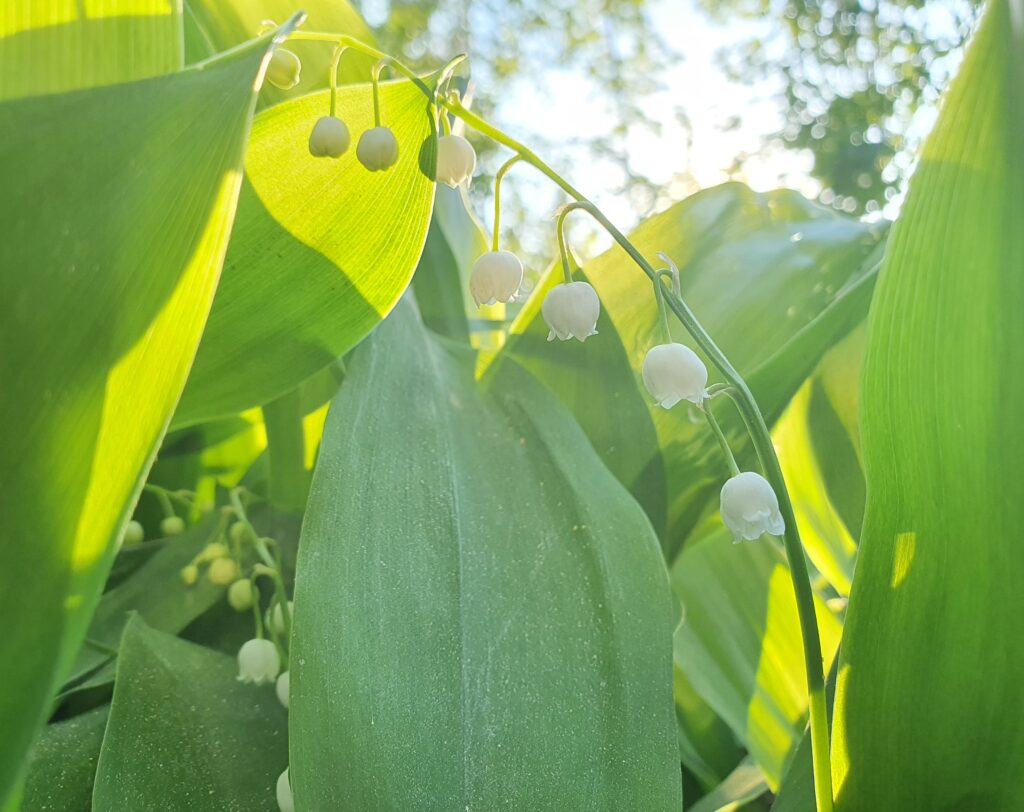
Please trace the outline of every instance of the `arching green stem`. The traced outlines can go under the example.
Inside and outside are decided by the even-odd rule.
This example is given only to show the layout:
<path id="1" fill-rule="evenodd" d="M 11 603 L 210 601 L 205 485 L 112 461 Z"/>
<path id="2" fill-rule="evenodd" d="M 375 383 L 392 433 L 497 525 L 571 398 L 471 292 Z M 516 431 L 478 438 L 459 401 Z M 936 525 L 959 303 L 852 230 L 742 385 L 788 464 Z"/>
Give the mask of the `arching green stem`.
<path id="1" fill-rule="evenodd" d="M 511 167 L 516 163 L 521 160 L 521 156 L 517 154 L 504 163 L 497 172 L 495 177 L 494 194 L 494 216 L 492 240 L 492 251 L 497 251 L 499 246 L 500 210 L 500 194 L 501 182 L 504 176 Z M 442 115 L 447 119 L 447 113 L 442 110 Z"/>
<path id="2" fill-rule="evenodd" d="M 702 409 L 709 424 L 721 448 L 729 469 L 731 476 L 737 476 L 740 472 L 731 448 L 720 426 L 711 409 L 709 404 L 705 404 Z"/>
<path id="3" fill-rule="evenodd" d="M 381 127 L 381 122 L 379 88 L 380 74 L 384 67 L 390 64 L 390 59 L 380 59 L 373 67 L 371 71 L 372 94 L 373 100 L 374 122 L 375 127 Z"/>
<path id="4" fill-rule="evenodd" d="M 662 276 L 668 276 L 671 280 L 672 276 L 670 271 L 659 271 L 656 276 L 653 282 L 664 339 L 665 343 L 672 343 L 672 338 L 664 290 L 661 282 Z"/>
<path id="5" fill-rule="evenodd" d="M 330 116 L 335 117 L 336 113 L 337 89 L 337 73 L 342 53 L 349 47 L 340 43 L 335 49 L 332 55 L 329 78 L 330 84 Z"/>

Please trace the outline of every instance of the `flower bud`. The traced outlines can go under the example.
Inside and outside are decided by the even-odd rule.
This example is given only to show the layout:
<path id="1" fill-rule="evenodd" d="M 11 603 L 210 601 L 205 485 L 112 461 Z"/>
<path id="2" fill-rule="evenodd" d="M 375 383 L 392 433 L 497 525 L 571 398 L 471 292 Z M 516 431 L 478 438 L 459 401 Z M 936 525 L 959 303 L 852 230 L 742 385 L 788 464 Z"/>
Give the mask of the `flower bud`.
<path id="1" fill-rule="evenodd" d="M 276 647 L 270 640 L 262 639 L 252 639 L 243 644 L 238 654 L 239 675 L 238 680 L 247 683 L 252 683 L 258 685 L 274 681 L 280 670 L 280 660 Z"/>
<path id="2" fill-rule="evenodd" d="M 295 809 L 293 795 L 290 787 L 289 770 L 287 769 L 279 776 L 276 787 L 276 797 L 280 812 L 294 812 Z"/>
<path id="3" fill-rule="evenodd" d="M 228 601 L 231 607 L 237 611 L 242 612 L 250 609 L 254 602 L 254 590 L 251 580 L 246 578 L 236 580 L 229 588 L 228 593 Z"/>
<path id="4" fill-rule="evenodd" d="M 687 400 L 699 406 L 705 397 L 708 374 L 706 366 L 693 350 L 683 344 L 671 343 L 652 347 L 646 354 L 642 369 L 642 379 L 647 390 L 660 406 L 666 409 L 673 407 L 681 400 Z"/>
<path id="5" fill-rule="evenodd" d="M 282 705 L 287 709 L 289 706 L 290 672 L 285 670 L 277 679 L 275 688 L 277 697 Z"/>
<path id="6" fill-rule="evenodd" d="M 395 164 L 398 158 L 398 144 L 392 132 L 389 128 L 381 126 L 365 131 L 361 136 L 357 146 L 357 158 L 369 171 L 385 171 Z"/>
<path id="7" fill-rule="evenodd" d="M 236 580 L 238 575 L 238 567 L 235 561 L 230 558 L 222 557 L 213 560 L 208 570 L 207 575 L 211 583 L 220 586 L 226 586 Z"/>
<path id="8" fill-rule="evenodd" d="M 780 537 L 785 531 L 784 521 L 780 514 L 777 496 L 769 482 L 756 472 L 742 472 L 728 480 L 722 487 L 720 509 L 723 521 L 737 540 L 756 540 L 766 533 Z"/>
<path id="9" fill-rule="evenodd" d="M 597 333 L 596 326 L 600 311 L 600 301 L 594 288 L 586 282 L 578 281 L 558 285 L 549 291 L 542 304 L 542 315 L 549 328 L 548 342 L 557 337 L 561 340 L 576 338 L 582 342 L 588 337 Z"/>
<path id="10" fill-rule="evenodd" d="M 244 521 L 235 521 L 230 527 L 228 533 L 231 541 L 237 543 L 243 543 L 248 537 L 248 523 Z"/>
<path id="11" fill-rule="evenodd" d="M 297 54 L 280 47 L 274 51 L 267 69 L 266 78 L 273 85 L 284 90 L 288 90 L 294 87 L 299 83 L 301 74 L 301 63 Z"/>
<path id="12" fill-rule="evenodd" d="M 215 559 L 226 557 L 229 553 L 226 545 L 221 542 L 212 542 L 207 544 L 197 557 L 196 560 L 197 563 L 202 563 L 217 560 Z"/>
<path id="13" fill-rule="evenodd" d="M 350 144 L 350 133 L 344 122 L 334 116 L 324 116 L 319 118 L 310 134 L 308 145 L 310 153 L 315 157 L 340 157 L 348 148 Z"/>
<path id="14" fill-rule="evenodd" d="M 275 602 L 272 609 L 268 609 L 265 615 L 265 621 L 267 625 L 272 627 L 278 634 L 283 634 L 286 632 L 283 612 L 280 602 Z M 293 618 L 293 602 L 288 600 L 289 614 L 289 618 Z"/>
<path id="15" fill-rule="evenodd" d="M 445 135 L 438 139 L 436 180 L 453 188 L 463 185 L 468 186 L 476 167 L 476 154 L 474 149 L 467 139 L 457 135 Z"/>
<path id="16" fill-rule="evenodd" d="M 493 304 L 498 301 L 509 302 L 513 300 L 519 289 L 523 276 L 523 265 L 514 253 L 504 250 L 486 252 L 475 261 L 470 280 L 470 292 L 477 306 Z"/>
<path id="17" fill-rule="evenodd" d="M 122 538 L 122 543 L 129 545 L 141 543 L 145 537 L 145 532 L 143 527 L 138 521 L 130 520 L 125 527 Z"/>
<path id="18" fill-rule="evenodd" d="M 169 516 L 162 520 L 160 526 L 161 533 L 165 536 L 172 536 L 181 534 L 185 529 L 185 522 L 181 517 L 175 516 Z"/>
<path id="19" fill-rule="evenodd" d="M 187 586 L 192 586 L 197 582 L 199 574 L 198 567 L 193 564 L 189 564 L 181 569 L 180 576 L 183 583 Z"/>

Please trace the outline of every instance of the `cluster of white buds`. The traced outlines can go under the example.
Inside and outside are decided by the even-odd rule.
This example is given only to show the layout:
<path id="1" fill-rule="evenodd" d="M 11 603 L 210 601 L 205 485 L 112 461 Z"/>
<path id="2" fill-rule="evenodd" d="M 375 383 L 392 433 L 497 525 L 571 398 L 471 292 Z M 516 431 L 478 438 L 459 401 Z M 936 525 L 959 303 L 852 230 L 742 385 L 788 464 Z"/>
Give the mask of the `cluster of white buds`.
<path id="1" fill-rule="evenodd" d="M 254 638 L 243 644 L 238 653 L 239 681 L 259 685 L 275 681 L 281 669 L 281 661 L 276 647 L 272 641 L 266 639 Z"/>
<path id="2" fill-rule="evenodd" d="M 542 303 L 542 315 L 549 328 L 548 342 L 556 337 L 563 341 L 574 337 L 582 343 L 589 337 L 598 333 L 596 327 L 600 312 L 600 300 L 594 288 L 588 283 L 580 281 L 561 283 L 550 290 Z"/>
<path id="3" fill-rule="evenodd" d="M 475 171 L 477 159 L 476 152 L 467 139 L 459 135 L 450 134 L 439 137 L 437 147 L 437 159 L 436 180 L 454 189 L 460 186 L 468 186 Z"/>
<path id="4" fill-rule="evenodd" d="M 757 473 L 746 471 L 731 477 L 724 485 L 721 491 L 720 508 L 722 520 L 737 540 L 755 540 L 766 534 L 781 536 L 785 530 L 785 524 L 779 510 L 778 498 L 769 482 Z"/>
<path id="5" fill-rule="evenodd" d="M 276 796 L 277 802 L 280 812 L 294 812 L 295 808 L 293 794 L 290 786 L 289 771 L 287 767 L 279 777 L 276 784 Z"/>
<path id="6" fill-rule="evenodd" d="M 481 255 L 475 262 L 470 280 L 470 292 L 477 306 L 513 301 L 519 290 L 523 277 L 524 271 L 522 263 L 514 253 L 506 250 L 494 250 Z"/>
<path id="7" fill-rule="evenodd" d="M 276 48 L 267 67 L 266 78 L 274 86 L 284 90 L 289 90 L 297 86 L 301 78 L 301 61 L 296 54 L 283 48 Z"/>

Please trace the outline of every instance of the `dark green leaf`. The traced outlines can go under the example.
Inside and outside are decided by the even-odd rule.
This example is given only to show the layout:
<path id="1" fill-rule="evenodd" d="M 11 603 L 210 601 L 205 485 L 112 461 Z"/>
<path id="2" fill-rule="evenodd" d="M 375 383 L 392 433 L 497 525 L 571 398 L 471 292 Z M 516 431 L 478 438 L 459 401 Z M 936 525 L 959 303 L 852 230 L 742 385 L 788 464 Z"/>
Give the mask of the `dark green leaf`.
<path id="1" fill-rule="evenodd" d="M 109 712 L 109 705 L 103 705 L 78 716 L 46 726 L 36 741 L 30 755 L 21 808 L 27 812 L 89 812 L 92 808 L 91 798 L 97 761 L 103 739 Z"/>

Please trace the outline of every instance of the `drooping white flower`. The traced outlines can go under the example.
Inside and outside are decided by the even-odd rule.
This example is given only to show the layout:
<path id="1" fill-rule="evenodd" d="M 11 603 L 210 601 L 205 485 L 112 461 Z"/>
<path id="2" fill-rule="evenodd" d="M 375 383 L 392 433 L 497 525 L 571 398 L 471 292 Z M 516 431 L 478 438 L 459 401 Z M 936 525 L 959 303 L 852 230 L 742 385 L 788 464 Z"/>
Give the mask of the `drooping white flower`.
<path id="1" fill-rule="evenodd" d="M 295 808 L 293 794 L 290 786 L 289 769 L 286 768 L 284 772 L 279 776 L 276 786 L 276 797 L 280 812 L 294 812 Z"/>
<path id="2" fill-rule="evenodd" d="M 476 167 L 476 154 L 474 149 L 467 139 L 457 135 L 444 135 L 438 139 L 437 165 L 436 180 L 454 189 L 463 184 L 468 187 Z"/>
<path id="3" fill-rule="evenodd" d="M 398 143 L 393 133 L 389 128 L 381 126 L 366 130 L 361 136 L 357 146 L 357 158 L 369 171 L 385 171 L 395 164 L 398 158 Z"/>
<path id="4" fill-rule="evenodd" d="M 289 707 L 290 673 L 288 670 L 278 676 L 276 683 L 276 695 L 280 702 L 286 709 Z"/>
<path id="5" fill-rule="evenodd" d="M 232 608 L 240 612 L 249 610 L 252 606 L 255 598 L 253 586 L 251 580 L 247 578 L 241 578 L 230 585 L 228 592 L 228 601 Z"/>
<path id="6" fill-rule="evenodd" d="M 275 602 L 272 609 L 268 609 L 265 616 L 265 621 L 267 625 L 272 627 L 277 634 L 284 634 L 286 630 L 285 627 L 284 616 L 281 604 L 279 602 Z M 293 601 L 288 601 L 289 614 L 289 618 L 294 618 Z"/>
<path id="7" fill-rule="evenodd" d="M 165 536 L 171 536 L 181 534 L 185 529 L 185 520 L 178 516 L 168 516 L 161 521 L 160 527 L 161 533 Z"/>
<path id="8" fill-rule="evenodd" d="M 295 53 L 283 48 L 277 48 L 273 54 L 267 69 L 266 78 L 273 85 L 281 89 L 286 90 L 293 88 L 299 83 L 301 76 L 301 61 Z"/>
<path id="9" fill-rule="evenodd" d="M 642 379 L 647 390 L 660 406 L 666 409 L 671 408 L 682 400 L 687 400 L 699 406 L 705 397 L 708 374 L 706 366 L 693 350 L 681 343 L 669 343 L 652 347 L 646 354 L 642 369 Z"/>
<path id="10" fill-rule="evenodd" d="M 274 681 L 280 670 L 281 662 L 276 648 L 270 640 L 262 639 L 251 639 L 242 646 L 238 654 L 239 673 L 238 680 L 244 682 L 258 685 Z"/>
<path id="11" fill-rule="evenodd" d="M 481 256 L 475 262 L 470 280 L 470 292 L 477 306 L 493 304 L 498 301 L 509 302 L 513 300 L 520 287 L 523 277 L 523 265 L 514 253 L 505 250 L 489 251 Z"/>
<path id="12" fill-rule="evenodd" d="M 755 540 L 765 533 L 781 537 L 785 530 L 785 523 L 780 513 L 777 496 L 769 482 L 762 476 L 754 472 L 742 472 L 728 480 L 723 486 L 721 493 L 720 510 L 723 521 L 737 540 Z"/>
<path id="13" fill-rule="evenodd" d="M 348 148 L 350 144 L 350 136 L 348 128 L 342 120 L 333 116 L 324 116 L 318 119 L 311 132 L 309 138 L 308 147 L 311 154 L 315 157 L 340 157 Z"/>
<path id="14" fill-rule="evenodd" d="M 145 537 L 145 532 L 143 526 L 138 521 L 130 520 L 125 527 L 122 538 L 122 543 L 128 545 L 141 543 Z"/>
<path id="15" fill-rule="evenodd" d="M 596 325 L 600 312 L 600 300 L 594 288 L 586 282 L 577 281 L 558 285 L 549 291 L 542 304 L 542 315 L 549 328 L 548 341 L 553 340 L 556 336 L 561 340 L 575 338 L 582 342 L 588 337 L 597 334 Z"/>

